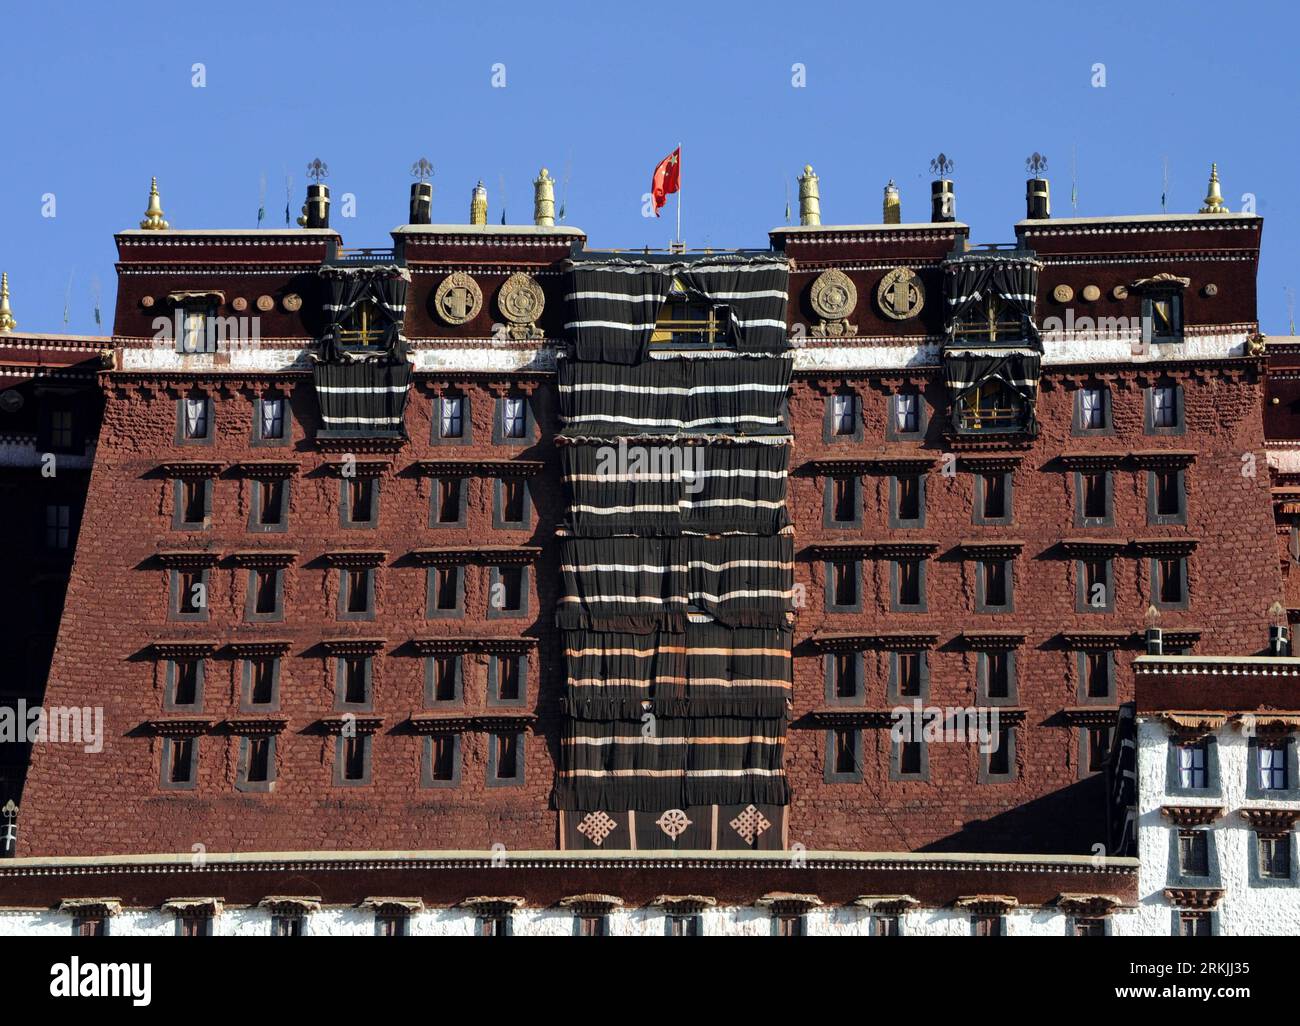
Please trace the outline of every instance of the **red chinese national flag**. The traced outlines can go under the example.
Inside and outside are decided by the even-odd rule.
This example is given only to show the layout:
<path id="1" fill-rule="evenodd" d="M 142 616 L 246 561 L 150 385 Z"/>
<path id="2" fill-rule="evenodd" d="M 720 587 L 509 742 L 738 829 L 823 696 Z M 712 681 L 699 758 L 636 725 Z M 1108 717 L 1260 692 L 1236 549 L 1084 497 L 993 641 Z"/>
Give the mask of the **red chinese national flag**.
<path id="1" fill-rule="evenodd" d="M 680 146 L 659 163 L 654 172 L 652 180 L 652 194 L 655 212 L 655 217 L 659 217 L 659 211 L 666 202 L 667 195 L 678 192 L 680 187 Z"/>

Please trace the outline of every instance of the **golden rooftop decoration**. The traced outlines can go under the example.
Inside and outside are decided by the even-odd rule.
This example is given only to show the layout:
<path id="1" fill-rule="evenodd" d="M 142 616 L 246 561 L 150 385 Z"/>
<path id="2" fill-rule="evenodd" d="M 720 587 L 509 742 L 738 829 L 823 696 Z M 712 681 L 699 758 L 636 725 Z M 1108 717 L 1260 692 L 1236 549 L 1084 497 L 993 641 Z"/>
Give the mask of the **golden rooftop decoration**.
<path id="1" fill-rule="evenodd" d="M 147 230 L 165 230 L 169 228 L 169 223 L 164 219 L 156 177 L 152 177 L 148 207 L 144 218 L 140 223 L 140 228 Z"/>
<path id="2" fill-rule="evenodd" d="M 12 314 L 9 299 L 9 292 L 7 272 L 0 274 L 0 333 L 7 333 L 16 329 L 17 323 Z"/>
<path id="3" fill-rule="evenodd" d="M 486 225 L 488 208 L 487 190 L 481 179 L 473 189 L 470 214 L 470 225 Z"/>
<path id="4" fill-rule="evenodd" d="M 901 200 L 899 191 L 892 177 L 884 189 L 883 212 L 883 224 L 901 224 Z"/>
<path id="5" fill-rule="evenodd" d="M 800 224 L 806 226 L 819 226 L 821 222 L 819 184 L 819 179 L 811 165 L 805 165 L 803 173 L 798 179 L 799 186 Z"/>
<path id="6" fill-rule="evenodd" d="M 1207 195 L 1204 201 L 1204 205 L 1198 212 L 1204 214 L 1223 214 L 1230 213 L 1229 209 L 1224 203 L 1220 187 L 1220 182 L 1217 172 L 1217 163 L 1213 163 L 1211 171 Z"/>
<path id="7" fill-rule="evenodd" d="M 554 226 L 555 220 L 554 180 L 549 175 L 548 169 L 543 167 L 534 183 L 535 190 L 534 211 L 534 224 L 538 226 Z"/>

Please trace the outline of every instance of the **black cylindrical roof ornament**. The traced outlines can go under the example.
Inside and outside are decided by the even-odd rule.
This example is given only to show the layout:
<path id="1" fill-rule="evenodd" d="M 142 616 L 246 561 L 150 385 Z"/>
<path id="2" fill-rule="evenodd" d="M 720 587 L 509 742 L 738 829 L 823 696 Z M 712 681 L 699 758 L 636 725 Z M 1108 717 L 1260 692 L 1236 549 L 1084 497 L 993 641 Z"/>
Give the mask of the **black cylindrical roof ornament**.
<path id="1" fill-rule="evenodd" d="M 414 182 L 411 186 L 408 224 L 431 225 L 431 217 L 433 193 L 433 185 L 428 182 Z"/>

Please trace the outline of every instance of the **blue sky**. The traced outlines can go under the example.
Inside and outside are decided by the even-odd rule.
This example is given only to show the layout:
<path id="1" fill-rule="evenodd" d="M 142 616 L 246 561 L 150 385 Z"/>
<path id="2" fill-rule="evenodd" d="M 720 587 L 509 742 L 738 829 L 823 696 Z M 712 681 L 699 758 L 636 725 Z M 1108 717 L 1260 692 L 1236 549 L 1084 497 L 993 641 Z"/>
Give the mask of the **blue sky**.
<path id="1" fill-rule="evenodd" d="M 0 190 L 0 267 L 9 271 L 19 325 L 26 330 L 92 333 L 96 283 L 108 329 L 115 289 L 113 232 L 138 224 L 151 175 L 158 175 L 167 217 L 178 228 L 252 227 L 265 184 L 266 226 L 283 226 L 286 174 L 292 177 L 292 215 L 299 214 L 311 158 L 327 162 L 332 193 L 356 195 L 356 218 L 334 218 L 348 245 L 386 245 L 390 228 L 405 220 L 410 164 L 423 155 L 435 165 L 434 221 L 464 222 L 474 181 L 486 181 L 494 224 L 504 199 L 510 222 L 531 220 L 531 181 L 544 163 L 559 182 L 568 217 L 598 247 L 664 246 L 673 233 L 673 199 L 658 223 L 640 213 L 654 164 L 680 141 L 683 145 L 683 233 L 690 246 L 763 246 L 768 229 L 783 222 L 787 188 L 797 217 L 797 173 L 809 161 L 821 177 L 825 223 L 878 221 L 882 186 L 892 175 L 902 189 L 904 221 L 928 218 L 928 160 L 941 150 L 954 157 L 958 215 L 978 242 L 1010 241 L 1023 208 L 1025 156 L 1036 150 L 1049 156 L 1055 214 L 1069 215 L 1072 153 L 1081 215 L 1159 212 L 1166 159 L 1170 212 L 1195 212 L 1216 159 L 1231 209 L 1249 192 L 1266 221 L 1258 303 L 1265 332 L 1287 331 L 1286 287 L 1300 292 L 1295 255 L 1300 248 L 1298 12 L 1293 4 L 1123 3 L 767 3 L 318 3 L 10 5 L 1 20 L 0 113 L 5 152 Z M 194 63 L 205 65 L 206 86 L 192 86 Z M 505 88 L 492 87 L 495 64 L 505 65 Z M 42 216 L 43 196 L 53 193 L 55 217 Z M 805 66 L 806 85 L 791 85 L 796 63 Z M 1094 87 L 1098 63 L 1105 65 L 1105 87 Z"/>

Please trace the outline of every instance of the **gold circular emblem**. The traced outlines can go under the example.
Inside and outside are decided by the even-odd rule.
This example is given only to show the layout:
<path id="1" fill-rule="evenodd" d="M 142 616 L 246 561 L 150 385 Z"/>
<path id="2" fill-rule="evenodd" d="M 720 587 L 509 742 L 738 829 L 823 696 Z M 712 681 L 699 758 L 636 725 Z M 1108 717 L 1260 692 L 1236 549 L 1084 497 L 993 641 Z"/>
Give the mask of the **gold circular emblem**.
<path id="1" fill-rule="evenodd" d="M 1128 294 L 1128 288 L 1123 285 L 1116 285 L 1112 291 L 1113 298 L 1117 300 L 1123 300 L 1127 298 Z"/>
<path id="2" fill-rule="evenodd" d="M 895 268 L 884 276 L 877 288 L 877 302 L 882 312 L 890 318 L 901 320 L 917 316 L 923 307 L 925 298 L 924 287 L 916 274 L 908 268 Z"/>
<path id="3" fill-rule="evenodd" d="M 544 308 L 545 298 L 543 291 L 536 281 L 527 274 L 520 272 L 510 276 L 502 286 L 497 297 L 498 306 L 503 316 L 509 321 L 516 324 L 531 324 L 539 318 Z"/>
<path id="4" fill-rule="evenodd" d="M 1056 286 L 1053 290 L 1053 298 L 1060 303 L 1069 303 L 1073 298 L 1074 294 L 1073 289 L 1068 285 L 1062 284 Z"/>
<path id="5" fill-rule="evenodd" d="M 814 280 L 810 292 L 810 302 L 813 309 L 820 317 L 831 320 L 847 317 L 854 309 L 857 303 L 857 289 L 847 275 L 835 268 L 823 272 Z"/>
<path id="6" fill-rule="evenodd" d="M 1082 296 L 1085 301 L 1093 302 L 1100 298 L 1101 293 L 1098 286 L 1090 284 L 1084 287 L 1082 291 Z"/>
<path id="7" fill-rule="evenodd" d="M 1207 297 L 1215 297 L 1218 293 L 1218 286 L 1214 283 L 1207 283 L 1202 290 L 1203 294 Z"/>
<path id="8" fill-rule="evenodd" d="M 270 312 L 274 307 L 274 301 L 272 297 L 268 295 L 262 295 L 257 298 L 256 303 L 257 309 L 262 312 Z"/>
<path id="9" fill-rule="evenodd" d="M 242 312 L 246 310 L 248 306 L 248 302 L 246 298 L 242 297 L 236 297 L 231 300 L 231 307 L 237 312 Z"/>
<path id="10" fill-rule="evenodd" d="M 289 312 L 295 312 L 301 309 L 302 305 L 302 298 L 297 294 L 291 293 L 284 296 L 282 300 L 282 305 L 285 310 Z"/>
<path id="11" fill-rule="evenodd" d="M 146 295 L 141 298 L 140 301 L 141 306 L 147 309 L 153 307 L 155 301 L 152 296 Z"/>
<path id="12" fill-rule="evenodd" d="M 457 271 L 445 277 L 436 290 L 434 301 L 435 308 L 444 321 L 450 324 L 457 325 L 465 323 L 478 315 L 482 308 L 483 299 L 481 289 L 471 276 L 465 272 Z"/>

